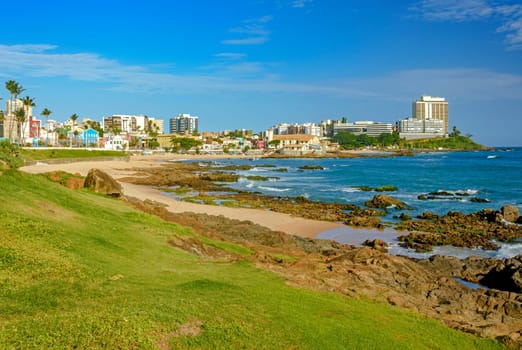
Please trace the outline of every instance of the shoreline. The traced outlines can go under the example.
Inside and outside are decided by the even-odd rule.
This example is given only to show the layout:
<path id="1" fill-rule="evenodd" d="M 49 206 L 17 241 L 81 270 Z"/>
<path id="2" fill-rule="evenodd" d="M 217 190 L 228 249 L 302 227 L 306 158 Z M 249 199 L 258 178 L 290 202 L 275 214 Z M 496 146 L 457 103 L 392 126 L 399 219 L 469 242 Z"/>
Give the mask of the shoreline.
<path id="1" fill-rule="evenodd" d="M 228 218 L 245 221 L 250 221 L 275 231 L 280 231 L 305 238 L 315 238 L 321 233 L 335 229 L 344 228 L 348 230 L 354 229 L 340 223 L 307 219 L 276 212 L 258 209 L 234 208 L 183 202 L 163 194 L 158 190 L 150 186 L 131 184 L 117 180 L 134 174 L 133 168 L 155 167 L 170 161 L 197 160 L 230 159 L 251 158 L 247 156 L 215 155 L 194 155 L 166 154 L 165 155 L 137 156 L 131 156 L 126 160 L 110 160 L 90 161 L 53 164 L 42 161 L 32 165 L 25 166 L 19 169 L 27 173 L 35 174 L 61 170 L 86 176 L 90 169 L 97 168 L 106 172 L 121 184 L 124 196 L 133 197 L 142 201 L 149 200 L 165 204 L 167 210 L 176 213 L 188 212 L 209 214 L 217 216 L 221 215 Z"/>

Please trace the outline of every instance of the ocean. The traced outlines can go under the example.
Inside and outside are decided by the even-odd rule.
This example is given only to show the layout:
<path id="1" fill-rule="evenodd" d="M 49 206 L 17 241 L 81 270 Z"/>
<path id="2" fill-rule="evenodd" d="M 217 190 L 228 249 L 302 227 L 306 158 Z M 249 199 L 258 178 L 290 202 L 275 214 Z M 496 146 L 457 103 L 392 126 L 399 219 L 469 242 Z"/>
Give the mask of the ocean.
<path id="1" fill-rule="evenodd" d="M 487 208 L 497 209 L 506 204 L 517 206 L 522 213 L 522 148 L 500 148 L 490 151 L 421 153 L 414 156 L 387 158 L 350 158 L 336 159 L 332 158 L 248 159 L 227 159 L 216 161 L 221 165 L 247 164 L 255 167 L 250 170 L 236 172 L 244 177 L 230 187 L 247 191 L 258 192 L 268 195 L 291 196 L 303 196 L 311 200 L 329 202 L 352 203 L 360 206 L 379 192 L 360 190 L 361 185 L 373 188 L 384 186 L 396 186 L 397 192 L 381 192 L 406 202 L 413 210 L 403 211 L 413 217 L 427 211 L 441 215 L 451 211 L 470 213 Z M 436 247 L 432 253 L 416 253 L 398 246 L 397 234 L 392 230 L 357 230 L 347 227 L 321 233 L 318 238 L 333 239 L 343 243 L 359 244 L 367 238 L 382 238 L 390 244 L 390 253 L 423 258 L 435 253 L 463 257 L 474 255 L 502 258 L 522 254 L 522 241 L 505 244 L 497 251 L 483 251 L 479 249 L 470 249 L 450 247 Z M 383 221 L 393 223 L 402 211 L 391 210 Z M 251 175 L 258 175 L 273 178 L 269 181 L 253 181 L 245 178 Z M 323 170 L 303 170 L 299 168 L 306 165 L 321 166 Z M 437 191 L 436 199 L 419 199 L 419 196 L 432 196 Z M 267 163 L 276 167 L 266 167 Z"/>

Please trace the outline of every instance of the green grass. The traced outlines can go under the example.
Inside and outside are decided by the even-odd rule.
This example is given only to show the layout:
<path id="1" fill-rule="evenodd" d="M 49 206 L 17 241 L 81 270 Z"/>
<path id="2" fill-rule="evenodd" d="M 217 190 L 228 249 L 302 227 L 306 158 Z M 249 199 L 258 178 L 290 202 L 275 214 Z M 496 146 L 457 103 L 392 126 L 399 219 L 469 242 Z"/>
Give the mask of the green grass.
<path id="1" fill-rule="evenodd" d="M 401 140 L 401 148 L 416 149 L 435 150 L 439 149 L 448 150 L 482 150 L 486 147 L 475 142 L 469 137 L 459 135 L 445 138 L 418 139 L 416 140 Z"/>
<path id="2" fill-rule="evenodd" d="M 84 158 L 113 157 L 126 157 L 127 155 L 125 152 L 108 150 L 107 151 L 103 150 L 71 149 L 63 148 L 65 149 L 20 149 L 19 155 L 27 162 L 34 161 L 40 161 L 52 159 Z"/>
<path id="3" fill-rule="evenodd" d="M 43 177 L 6 170 L 0 177 L 1 199 L 0 209 L 0 349 L 118 349 L 151 349 L 167 344 L 174 349 L 496 349 L 503 348 L 496 342 L 477 338 L 448 328 L 440 323 L 401 309 L 363 299 L 353 299 L 329 293 L 312 291 L 286 286 L 281 276 L 256 268 L 247 261 L 227 263 L 222 260 L 205 259 L 170 246 L 167 241 L 173 237 L 195 236 L 191 231 L 135 210 L 118 200 L 92 194 L 84 190 L 73 191 L 50 182 Z M 246 255 L 250 254 L 249 250 L 224 242 L 216 242 L 204 237 L 205 244 Z M 201 324 L 199 335 L 182 335 L 183 324 Z"/>

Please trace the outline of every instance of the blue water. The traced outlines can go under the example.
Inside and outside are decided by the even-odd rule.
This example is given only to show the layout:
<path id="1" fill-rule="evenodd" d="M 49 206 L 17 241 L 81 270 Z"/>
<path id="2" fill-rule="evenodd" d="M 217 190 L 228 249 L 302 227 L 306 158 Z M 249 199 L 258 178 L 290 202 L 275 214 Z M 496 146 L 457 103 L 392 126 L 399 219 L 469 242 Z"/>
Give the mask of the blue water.
<path id="1" fill-rule="evenodd" d="M 277 168 L 256 167 L 251 170 L 236 172 L 243 176 L 256 175 L 280 178 L 272 181 L 253 181 L 243 178 L 231 187 L 247 191 L 256 191 L 267 195 L 292 196 L 304 196 L 311 200 L 330 202 L 352 203 L 362 206 L 364 202 L 371 199 L 377 192 L 364 192 L 355 187 L 360 186 L 368 186 L 374 188 L 386 185 L 392 185 L 398 188 L 398 192 L 383 192 L 407 203 L 413 210 L 405 212 L 413 217 L 427 211 L 442 215 L 450 211 L 469 213 L 486 208 L 498 209 L 505 204 L 517 206 L 522 213 L 522 148 L 499 149 L 490 151 L 435 153 L 424 153 L 409 157 L 341 159 L 263 159 L 252 160 L 244 159 L 218 160 L 219 165 L 241 164 L 256 165 L 271 164 L 279 168 L 287 168 L 287 172 L 273 171 Z M 522 253 L 522 242 L 505 246 L 498 252 L 468 251 L 442 247 L 435 252 L 459 256 L 477 255 L 494 256 L 511 256 Z M 458 199 L 419 200 L 417 196 L 436 191 L 443 191 L 469 194 Z M 341 233 L 336 229 L 335 232 L 326 232 L 318 236 L 343 241 Z M 383 220 L 391 223 L 397 220 L 392 217 L 398 215 L 401 211 L 392 210 Z M 325 170 L 299 170 L 302 165 L 321 165 Z M 398 247 L 394 253 L 422 257 L 426 255 L 408 252 Z M 478 203 L 470 201 L 473 197 L 487 199 L 489 203 Z M 348 237 L 344 242 L 355 243 Z M 347 235 L 354 230 L 345 230 Z M 397 242 L 393 239 L 388 239 L 393 244 Z"/>

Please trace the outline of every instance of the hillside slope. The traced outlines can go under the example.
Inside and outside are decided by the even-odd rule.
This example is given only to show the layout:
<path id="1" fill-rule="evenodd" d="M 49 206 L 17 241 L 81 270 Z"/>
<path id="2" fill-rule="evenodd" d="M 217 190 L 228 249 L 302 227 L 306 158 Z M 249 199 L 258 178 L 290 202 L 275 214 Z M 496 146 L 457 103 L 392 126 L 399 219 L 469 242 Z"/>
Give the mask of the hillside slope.
<path id="1" fill-rule="evenodd" d="M 243 247 L 204 238 L 200 250 L 193 249 L 189 252 L 175 247 L 188 240 L 200 241 L 190 230 L 138 211 L 124 202 L 83 191 L 73 191 L 50 182 L 42 176 L 30 175 L 10 170 L 0 175 L 1 202 L 0 211 L 0 348 L 57 348 L 224 349 L 286 349 L 494 349 L 503 347 L 493 341 L 476 338 L 450 329 L 442 324 L 392 306 L 327 293 L 289 287 L 280 276 L 254 267 L 248 260 L 249 251 Z M 203 251 L 214 251 L 211 258 Z"/>

